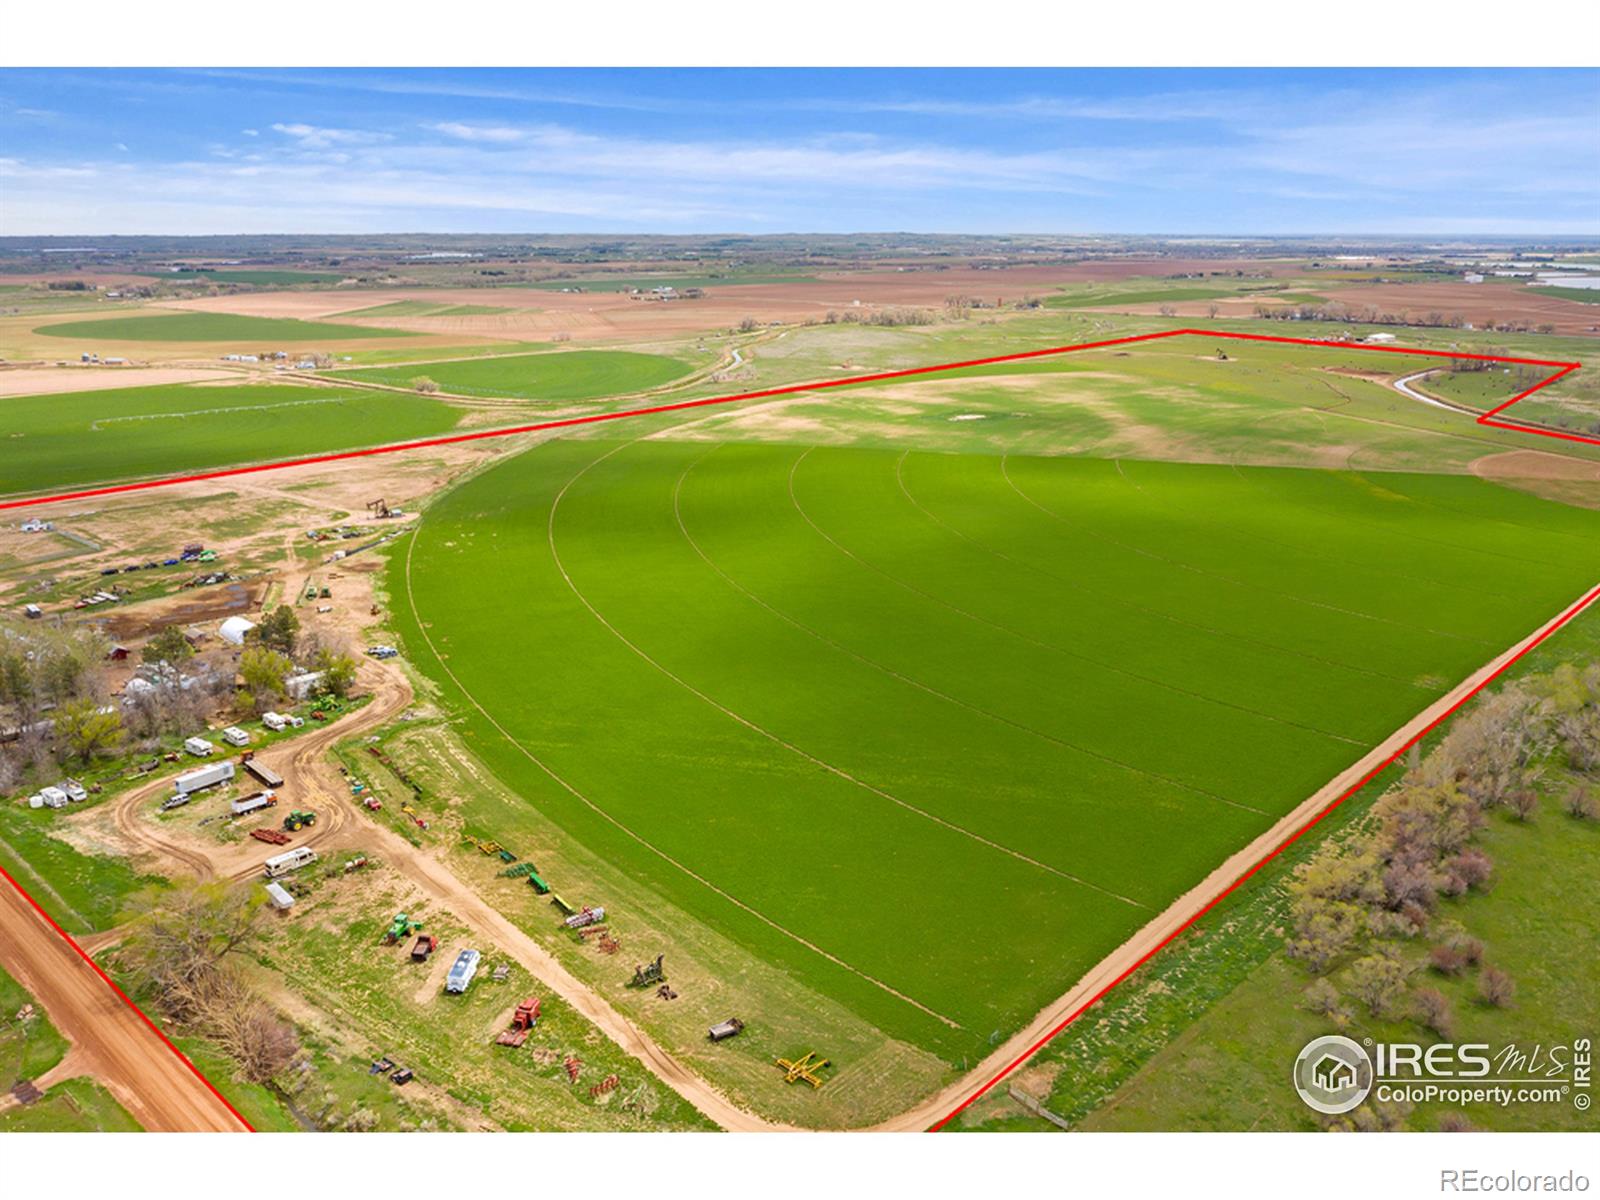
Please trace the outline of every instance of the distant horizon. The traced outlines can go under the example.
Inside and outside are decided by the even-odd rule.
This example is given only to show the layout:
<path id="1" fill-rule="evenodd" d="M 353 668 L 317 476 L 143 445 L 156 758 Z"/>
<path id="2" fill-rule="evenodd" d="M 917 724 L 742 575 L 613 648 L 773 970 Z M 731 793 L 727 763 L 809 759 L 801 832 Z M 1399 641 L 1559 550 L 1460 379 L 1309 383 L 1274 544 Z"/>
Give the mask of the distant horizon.
<path id="1" fill-rule="evenodd" d="M 817 235 L 875 229 L 957 236 L 1525 239 L 1600 236 L 1599 71 L 1584 69 L 853 69 L 287 69 L 54 69 L 0 71 L 0 234 L 7 237 L 380 236 L 380 229 L 438 230 L 414 236 L 512 236 L 535 227 L 556 235 L 762 236 L 811 227 Z M 984 232 L 1064 227 L 1103 232 L 1049 235 Z"/>
<path id="2" fill-rule="evenodd" d="M 459 231 L 390 229 L 361 232 L 293 231 L 240 232 L 234 231 L 182 234 L 138 232 L 0 235 L 0 251 L 21 243 L 61 240 L 103 241 L 122 240 L 187 241 L 267 239 L 335 240 L 354 243 L 364 239 L 492 239 L 497 241 L 559 239 L 693 240 L 727 238 L 774 240 L 789 238 L 841 239 L 867 237 L 922 239 L 1008 240 L 1027 239 L 1073 241 L 1113 240 L 1187 244 L 1328 242 L 1332 245 L 1458 243 L 1548 244 L 1557 246 L 1600 245 L 1600 232 L 1545 235 L 1458 232 L 1454 233 L 1384 233 L 1343 234 L 1335 232 L 1182 234 L 1144 231 L 1067 233 L 1021 230 L 956 232 L 862 229 L 833 231 L 818 230 L 750 231 L 727 229 L 689 233 L 660 231 L 604 229 L 560 231 L 549 230 Z M 100 247 L 84 246 L 63 249 L 93 250 Z"/>

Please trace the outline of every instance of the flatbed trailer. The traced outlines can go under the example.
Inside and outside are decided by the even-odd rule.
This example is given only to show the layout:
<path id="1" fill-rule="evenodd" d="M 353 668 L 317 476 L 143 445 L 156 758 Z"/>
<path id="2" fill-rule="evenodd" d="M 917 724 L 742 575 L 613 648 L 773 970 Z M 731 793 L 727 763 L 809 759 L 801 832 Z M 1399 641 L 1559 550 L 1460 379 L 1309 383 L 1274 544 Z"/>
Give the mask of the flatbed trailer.
<path id="1" fill-rule="evenodd" d="M 243 764 L 245 770 L 262 784 L 265 788 L 275 790 L 284 787 L 284 778 L 271 768 L 255 759 L 251 758 Z"/>

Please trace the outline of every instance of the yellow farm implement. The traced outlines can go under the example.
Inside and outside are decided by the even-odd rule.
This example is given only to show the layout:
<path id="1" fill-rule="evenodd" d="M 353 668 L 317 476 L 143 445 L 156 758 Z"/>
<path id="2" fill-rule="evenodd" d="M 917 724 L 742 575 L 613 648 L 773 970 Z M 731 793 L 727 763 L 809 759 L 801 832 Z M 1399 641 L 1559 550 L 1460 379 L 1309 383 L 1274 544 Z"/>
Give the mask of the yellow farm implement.
<path id="1" fill-rule="evenodd" d="M 813 1051 L 795 1060 L 780 1058 L 776 1059 L 776 1064 L 785 1071 L 785 1083 L 792 1083 L 802 1080 L 808 1083 L 814 1088 L 820 1088 L 824 1081 L 818 1073 L 832 1064 Z"/>

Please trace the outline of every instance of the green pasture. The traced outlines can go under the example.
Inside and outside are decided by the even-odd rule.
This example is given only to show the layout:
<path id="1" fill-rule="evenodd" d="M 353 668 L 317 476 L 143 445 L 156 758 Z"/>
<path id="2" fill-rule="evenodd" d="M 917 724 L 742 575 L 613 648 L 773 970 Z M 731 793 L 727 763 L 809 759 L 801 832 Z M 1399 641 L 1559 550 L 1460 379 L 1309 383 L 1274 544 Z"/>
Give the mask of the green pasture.
<path id="1" fill-rule="evenodd" d="M 1463 477 L 753 443 L 565 441 L 549 443 L 487 471 L 436 503 L 389 584 L 409 653 L 456 711 L 469 745 L 537 809 L 695 914 L 902 1039 L 959 1063 L 1018 1026 L 1153 915 L 1419 709 L 1591 586 L 1600 517 Z"/>
<path id="2" fill-rule="evenodd" d="M 422 362 L 402 366 L 366 368 L 340 373 L 339 377 L 408 387 L 420 375 L 436 381 L 444 391 L 461 395 L 559 401 L 587 400 L 660 387 L 691 372 L 692 364 L 673 357 L 624 351 L 575 351 L 567 352 L 502 356 L 477 360 Z"/>
<path id="3" fill-rule="evenodd" d="M 448 432 L 460 418 L 459 410 L 424 396 L 277 384 L 228 386 L 171 385 L 9 398 L 0 407 L 0 435 L 6 452 L 0 460 L 0 493 L 53 489 L 106 481 L 175 473 L 343 449 Z"/>
<path id="4" fill-rule="evenodd" d="M 51 337 L 98 340 L 104 342 L 210 342 L 248 344 L 253 348 L 266 341 L 301 348 L 312 342 L 338 342 L 356 339 L 412 336 L 407 331 L 285 318 L 272 318 L 209 312 L 168 312 L 157 315 L 142 315 L 52 324 L 33 330 L 38 334 Z"/>

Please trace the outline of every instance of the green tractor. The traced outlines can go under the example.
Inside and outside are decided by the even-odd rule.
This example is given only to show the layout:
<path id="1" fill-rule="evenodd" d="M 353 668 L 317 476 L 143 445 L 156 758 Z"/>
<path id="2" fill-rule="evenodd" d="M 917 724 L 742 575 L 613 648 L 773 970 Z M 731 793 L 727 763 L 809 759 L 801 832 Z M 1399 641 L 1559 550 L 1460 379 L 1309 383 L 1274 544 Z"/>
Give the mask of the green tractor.
<path id="1" fill-rule="evenodd" d="M 299 810 L 293 810 L 283 819 L 283 828 L 286 832 L 293 833 L 314 825 L 316 821 L 316 815 L 313 811 Z"/>
<path id="2" fill-rule="evenodd" d="M 389 945 L 394 944 L 423 929 L 423 922 L 410 920 L 406 913 L 398 913 L 383 937 L 384 944 Z"/>

